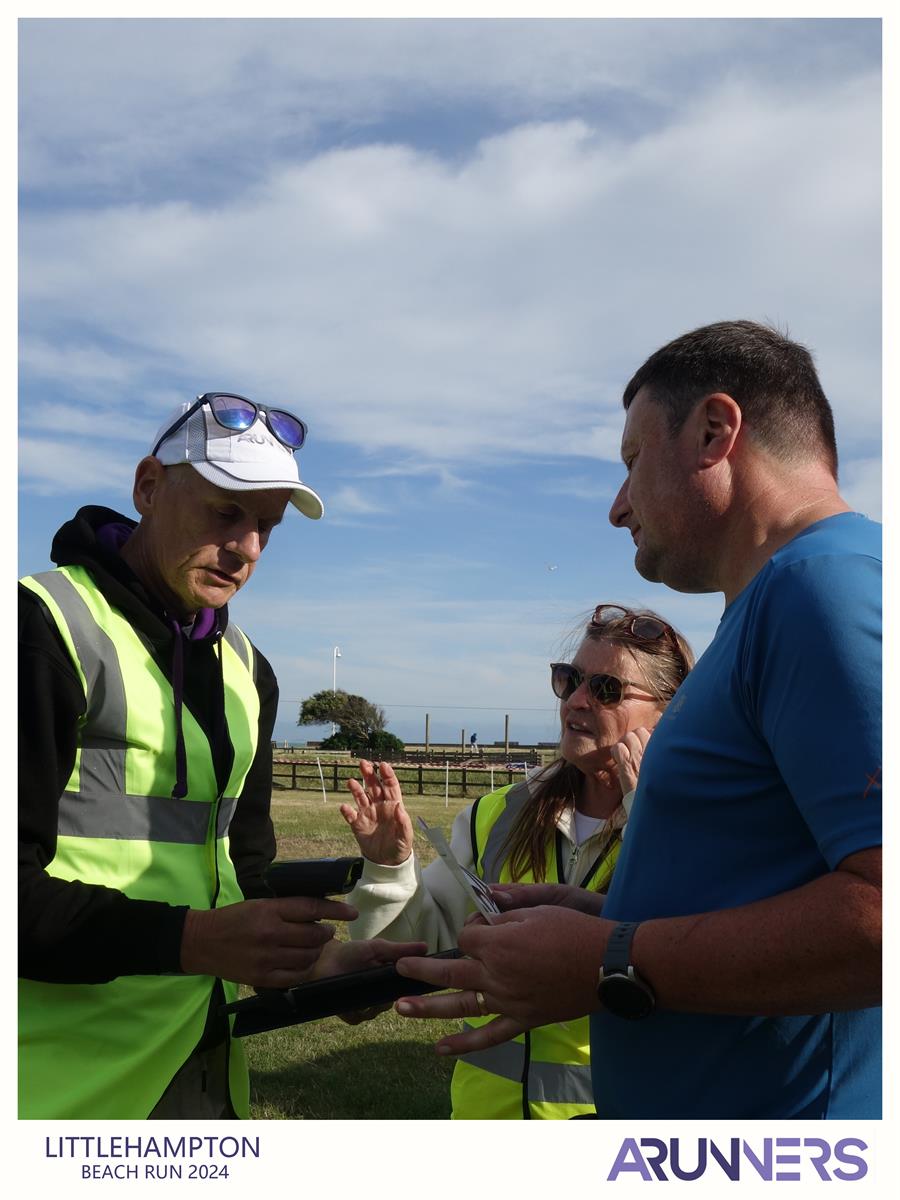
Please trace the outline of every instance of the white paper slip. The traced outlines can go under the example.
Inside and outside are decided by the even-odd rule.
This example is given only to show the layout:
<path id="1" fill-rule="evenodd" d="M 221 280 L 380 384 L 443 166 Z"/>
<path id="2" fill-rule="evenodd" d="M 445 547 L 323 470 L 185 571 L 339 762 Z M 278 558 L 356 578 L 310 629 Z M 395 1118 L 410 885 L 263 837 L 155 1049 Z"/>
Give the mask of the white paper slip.
<path id="1" fill-rule="evenodd" d="M 431 844 L 467 895 L 473 901 L 480 912 L 488 918 L 501 912 L 493 898 L 487 885 L 478 876 L 461 865 L 454 855 L 443 834 L 439 829 L 430 827 L 420 815 L 417 820 Z"/>

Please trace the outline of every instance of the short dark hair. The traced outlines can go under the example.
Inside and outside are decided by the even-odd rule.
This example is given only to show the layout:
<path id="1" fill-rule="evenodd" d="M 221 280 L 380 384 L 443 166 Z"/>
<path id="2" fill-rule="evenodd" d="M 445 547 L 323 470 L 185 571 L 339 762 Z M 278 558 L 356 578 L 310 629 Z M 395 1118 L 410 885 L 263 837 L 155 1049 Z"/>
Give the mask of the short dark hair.
<path id="1" fill-rule="evenodd" d="M 838 462 L 832 410 L 820 384 L 810 350 L 771 327 L 746 320 L 713 323 L 682 335 L 653 353 L 631 378 L 622 396 L 626 411 L 641 387 L 668 413 L 670 433 L 679 431 L 698 400 L 714 392 L 725 392 L 739 404 L 749 432 L 758 443 L 773 454 L 785 460 L 823 458 L 836 479 Z"/>

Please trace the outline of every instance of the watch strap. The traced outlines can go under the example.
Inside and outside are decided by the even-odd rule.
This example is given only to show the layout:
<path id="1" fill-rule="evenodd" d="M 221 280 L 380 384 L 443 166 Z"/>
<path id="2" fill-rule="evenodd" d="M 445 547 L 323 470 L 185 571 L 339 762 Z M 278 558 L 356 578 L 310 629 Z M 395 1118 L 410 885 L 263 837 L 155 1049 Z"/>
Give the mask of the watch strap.
<path id="1" fill-rule="evenodd" d="M 616 925 L 607 942 L 600 974 L 601 979 L 614 974 L 627 974 L 630 965 L 630 956 L 632 941 L 640 922 L 623 922 Z"/>

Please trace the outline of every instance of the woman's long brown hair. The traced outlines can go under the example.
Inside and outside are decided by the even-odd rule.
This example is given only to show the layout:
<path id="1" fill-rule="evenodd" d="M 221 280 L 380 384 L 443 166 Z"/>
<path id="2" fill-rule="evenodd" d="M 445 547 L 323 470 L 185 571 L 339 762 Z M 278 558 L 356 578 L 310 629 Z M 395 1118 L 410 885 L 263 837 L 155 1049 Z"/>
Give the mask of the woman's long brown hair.
<path id="1" fill-rule="evenodd" d="M 533 792 L 512 827 L 503 849 L 512 880 L 518 880 L 530 872 L 536 882 L 546 881 L 547 846 L 553 842 L 559 817 L 569 805 L 575 806 L 584 788 L 585 774 L 559 756 L 528 781 Z M 693 666 L 694 655 L 686 639 L 653 611 L 626 609 L 626 616 L 606 621 L 601 625 L 587 623 L 582 640 L 611 641 L 626 647 L 643 673 L 643 680 L 656 695 L 662 712 Z M 665 623 L 671 635 L 650 641 L 635 638 L 628 629 L 634 616 L 652 617 Z M 609 827 L 608 845 L 612 843 L 616 831 Z"/>

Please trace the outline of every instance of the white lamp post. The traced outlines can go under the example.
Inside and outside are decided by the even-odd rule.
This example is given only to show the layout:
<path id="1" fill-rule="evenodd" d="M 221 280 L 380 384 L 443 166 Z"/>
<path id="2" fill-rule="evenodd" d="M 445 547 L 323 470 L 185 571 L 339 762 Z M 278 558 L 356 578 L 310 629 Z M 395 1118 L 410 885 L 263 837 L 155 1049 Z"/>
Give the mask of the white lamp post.
<path id="1" fill-rule="evenodd" d="M 336 662 L 337 658 L 342 657 L 339 647 L 335 646 L 333 649 L 333 686 L 332 688 L 333 694 L 336 693 Z M 331 734 L 334 735 L 336 728 L 335 723 L 332 722 Z"/>

